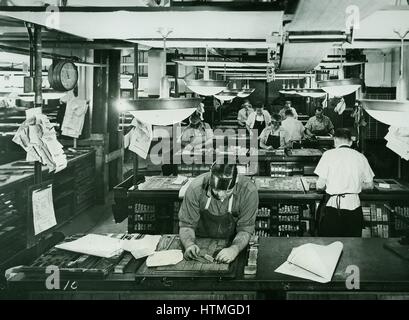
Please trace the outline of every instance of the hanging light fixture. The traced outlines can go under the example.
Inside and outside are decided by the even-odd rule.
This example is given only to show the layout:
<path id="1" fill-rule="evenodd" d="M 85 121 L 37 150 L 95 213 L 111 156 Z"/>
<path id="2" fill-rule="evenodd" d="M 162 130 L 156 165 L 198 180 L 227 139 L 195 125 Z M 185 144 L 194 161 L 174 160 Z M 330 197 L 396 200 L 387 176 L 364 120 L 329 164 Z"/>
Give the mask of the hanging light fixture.
<path id="1" fill-rule="evenodd" d="M 360 99 L 364 109 L 367 111 L 370 116 L 381 122 L 392 126 L 401 127 L 409 127 L 409 105 L 407 88 L 407 84 L 404 73 L 404 40 L 409 32 L 409 30 L 402 34 L 395 30 L 394 31 L 399 37 L 401 41 L 400 72 L 400 76 L 396 88 L 396 100 L 382 100 L 364 99 Z"/>
<path id="2" fill-rule="evenodd" d="M 340 66 L 338 74 L 338 80 L 327 80 L 318 82 L 319 87 L 323 89 L 327 93 L 332 96 L 338 97 L 342 97 L 350 94 L 356 91 L 360 88 L 362 83 L 361 79 L 356 78 L 344 79 L 343 63 L 342 50 L 342 44 L 341 47 L 341 59 Z"/>
<path id="3" fill-rule="evenodd" d="M 168 31 L 165 35 L 161 29 L 158 32 L 162 35 L 164 42 L 164 60 L 162 70 L 162 76 L 160 80 L 160 98 L 142 98 L 134 100 L 121 100 L 120 104 L 122 112 L 128 112 L 142 122 L 153 125 L 171 125 L 180 122 L 190 116 L 195 111 L 201 102 L 201 98 L 169 98 L 170 86 L 168 77 L 166 75 L 166 39 L 172 31 Z"/>
<path id="4" fill-rule="evenodd" d="M 239 91 L 237 88 L 236 82 L 232 84 L 232 89 L 226 89 L 217 94 L 216 94 L 213 96 L 222 102 L 222 103 L 231 101 L 232 100 L 238 96 Z M 227 84 L 226 66 L 225 64 L 224 67 L 224 80 Z"/>
<path id="5" fill-rule="evenodd" d="M 315 98 L 321 98 L 326 96 L 327 94 L 323 89 L 319 88 L 312 88 L 311 84 L 312 80 L 308 77 L 304 88 L 301 88 L 300 81 L 302 79 L 299 74 L 297 80 L 297 85 L 296 87 L 291 89 L 285 85 L 285 79 L 284 81 L 282 90 L 278 90 L 280 94 L 293 96 L 295 95 L 304 97 Z M 290 82 L 290 79 L 287 81 Z"/>
<path id="6" fill-rule="evenodd" d="M 252 94 L 255 90 L 254 88 L 250 88 L 249 84 L 249 80 L 247 80 L 247 82 L 242 88 L 237 95 L 240 98 L 246 98 Z"/>
<path id="7" fill-rule="evenodd" d="M 227 85 L 225 81 L 211 80 L 209 75 L 208 58 L 208 50 L 206 45 L 206 50 L 205 65 L 203 73 L 203 79 L 196 80 L 192 79 L 185 79 L 186 86 L 192 91 L 200 95 L 205 96 L 211 96 L 219 93 L 225 89 Z"/>

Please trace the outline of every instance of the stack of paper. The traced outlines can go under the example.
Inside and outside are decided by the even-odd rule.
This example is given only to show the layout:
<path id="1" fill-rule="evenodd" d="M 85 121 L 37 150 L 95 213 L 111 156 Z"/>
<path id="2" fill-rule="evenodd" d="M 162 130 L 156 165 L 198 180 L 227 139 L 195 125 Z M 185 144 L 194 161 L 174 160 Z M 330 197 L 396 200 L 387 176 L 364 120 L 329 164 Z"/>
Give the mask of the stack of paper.
<path id="1" fill-rule="evenodd" d="M 59 244 L 55 246 L 56 248 L 71 251 L 80 253 L 90 255 L 96 256 L 104 258 L 111 258 L 122 253 L 123 252 L 121 239 L 114 238 L 106 236 L 94 234 L 89 234 L 76 240 Z"/>
<path id="2" fill-rule="evenodd" d="M 73 241 L 56 245 L 55 248 L 91 255 L 106 258 L 111 258 L 120 254 L 125 250 L 131 253 L 135 259 L 139 259 L 151 255 L 155 252 L 157 245 L 161 239 L 161 235 L 144 235 L 142 239 L 125 240 L 114 238 L 108 236 L 93 234 L 89 234 L 85 236 Z"/>
<path id="3" fill-rule="evenodd" d="M 77 138 L 81 135 L 84 123 L 85 117 L 88 107 L 87 101 L 74 97 L 68 100 L 64 117 L 62 125 L 62 135 Z"/>
<path id="4" fill-rule="evenodd" d="M 286 262 L 285 262 L 274 271 L 276 272 L 322 283 L 326 283 L 330 282 L 343 249 L 343 244 L 338 241 L 326 246 L 308 243 L 295 248 L 291 252 Z"/>
<path id="5" fill-rule="evenodd" d="M 396 153 L 401 157 L 406 160 L 409 160 L 409 128 L 400 128 L 390 126 L 388 134 L 384 137 L 388 141 L 387 143 L 387 147 L 391 150 Z"/>
<path id="6" fill-rule="evenodd" d="M 37 161 L 48 166 L 49 171 L 53 171 L 58 172 L 67 167 L 67 160 L 63 150 L 63 146 L 58 142 L 53 125 L 49 121 L 46 115 L 41 114 L 41 108 L 35 108 L 40 110 L 31 109 L 27 114 L 27 119 L 18 129 L 12 141 L 19 145 L 27 152 L 26 161 L 30 162 L 33 161 Z"/>

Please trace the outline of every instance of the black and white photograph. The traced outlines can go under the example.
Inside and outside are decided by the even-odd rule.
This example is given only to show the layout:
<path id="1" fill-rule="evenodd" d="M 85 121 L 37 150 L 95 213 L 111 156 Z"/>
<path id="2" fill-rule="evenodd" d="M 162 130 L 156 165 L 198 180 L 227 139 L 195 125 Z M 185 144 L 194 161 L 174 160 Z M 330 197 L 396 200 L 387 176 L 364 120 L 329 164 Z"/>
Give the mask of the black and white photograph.
<path id="1" fill-rule="evenodd" d="M 147 319 L 201 319 L 232 316 L 239 319 L 259 319 L 262 310 L 267 313 L 285 301 L 365 300 L 374 301 L 409 300 L 409 0 L 0 0 L 0 300 L 133 300 L 138 312 L 147 312 Z"/>

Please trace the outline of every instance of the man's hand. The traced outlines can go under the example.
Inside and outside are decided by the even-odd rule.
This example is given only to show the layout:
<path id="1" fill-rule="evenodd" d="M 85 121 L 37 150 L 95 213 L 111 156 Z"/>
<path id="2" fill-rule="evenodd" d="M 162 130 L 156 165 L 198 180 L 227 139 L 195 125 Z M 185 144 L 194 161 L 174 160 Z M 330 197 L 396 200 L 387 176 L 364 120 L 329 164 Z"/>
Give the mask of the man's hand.
<path id="1" fill-rule="evenodd" d="M 235 246 L 230 246 L 230 247 L 222 249 L 218 254 L 215 259 L 217 262 L 222 263 L 231 263 L 236 258 L 239 253 L 239 251 L 237 247 Z"/>
<path id="2" fill-rule="evenodd" d="M 192 244 L 187 248 L 186 249 L 184 253 L 184 258 L 187 260 L 193 260 L 198 258 L 199 257 L 200 249 L 196 244 Z"/>

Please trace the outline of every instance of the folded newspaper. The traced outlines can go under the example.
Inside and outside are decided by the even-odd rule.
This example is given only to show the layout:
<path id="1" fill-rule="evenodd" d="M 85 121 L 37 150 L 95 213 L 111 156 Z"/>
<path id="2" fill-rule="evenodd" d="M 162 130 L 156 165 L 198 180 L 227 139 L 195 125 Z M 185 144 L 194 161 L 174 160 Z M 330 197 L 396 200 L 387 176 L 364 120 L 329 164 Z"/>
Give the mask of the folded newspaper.
<path id="1" fill-rule="evenodd" d="M 310 243 L 302 245 L 293 249 L 292 250 L 286 262 L 276 269 L 275 272 L 293 276 L 310 280 L 322 283 L 327 283 L 331 281 L 334 272 L 343 249 L 343 244 L 338 241 L 328 245 L 319 245 Z"/>

